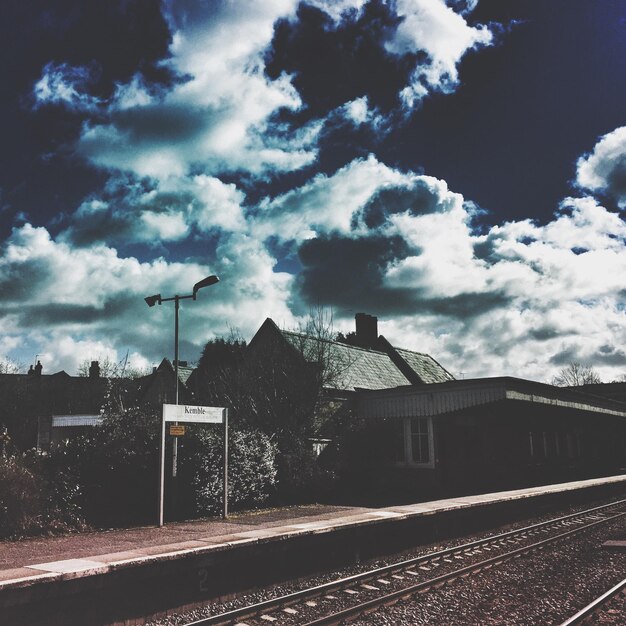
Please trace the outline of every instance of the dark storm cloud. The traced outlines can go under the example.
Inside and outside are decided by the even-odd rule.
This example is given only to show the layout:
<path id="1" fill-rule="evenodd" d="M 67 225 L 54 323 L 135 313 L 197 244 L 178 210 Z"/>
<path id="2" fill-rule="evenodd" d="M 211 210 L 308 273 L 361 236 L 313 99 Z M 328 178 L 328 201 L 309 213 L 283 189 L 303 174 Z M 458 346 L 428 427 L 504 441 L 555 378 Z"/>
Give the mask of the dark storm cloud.
<path id="1" fill-rule="evenodd" d="M 624 349 L 611 345 L 606 344 L 599 347 L 597 351 L 591 360 L 595 363 L 613 366 L 626 366 L 626 352 Z"/>
<path id="2" fill-rule="evenodd" d="M 320 302 L 342 308 L 360 307 L 388 314 L 413 314 L 424 313 L 466 320 L 509 305 L 513 300 L 502 291 L 484 292 L 469 292 L 447 297 L 432 297 L 425 295 L 422 289 L 384 286 L 383 282 L 385 271 L 392 262 L 419 255 L 419 251 L 410 248 L 402 238 L 374 236 L 355 240 L 337 235 L 332 235 L 303 242 L 299 252 L 302 269 L 298 275 L 297 282 L 301 298 L 310 306 Z"/>
<path id="3" fill-rule="evenodd" d="M 622 348 L 607 344 L 604 344 L 593 350 L 592 354 L 586 354 L 585 358 L 581 359 L 581 351 L 579 347 L 571 345 L 565 348 L 550 358 L 550 362 L 556 365 L 563 366 L 579 362 L 592 363 L 598 366 L 605 366 L 622 367 L 626 366 L 626 352 Z"/>
<path id="4" fill-rule="evenodd" d="M 442 315 L 463 320 L 474 318 L 495 309 L 503 309 L 512 303 L 513 298 L 502 291 L 494 291 L 492 292 L 468 292 L 449 297 L 431 298 L 416 298 L 415 310 L 437 315 Z"/>
<path id="5" fill-rule="evenodd" d="M 97 242 L 110 242 L 114 241 L 118 243 L 125 241 L 132 233 L 135 227 L 135 221 L 132 215 L 117 212 L 112 207 L 88 216 L 73 216 L 70 228 L 63 233 L 64 237 L 76 246 L 88 246 Z"/>
<path id="6" fill-rule="evenodd" d="M 568 334 L 572 333 L 568 331 L 562 331 L 557 328 L 550 326 L 541 326 L 543 327 L 534 328 L 530 330 L 528 334 L 530 338 L 539 341 L 547 341 Z"/>
<path id="7" fill-rule="evenodd" d="M 274 79 L 284 72 L 294 75 L 293 82 L 306 106 L 305 115 L 320 117 L 347 102 L 366 95 L 371 105 L 387 111 L 398 106 L 398 94 L 409 82 L 413 70 L 420 59 L 426 60 L 426 56 L 411 53 L 399 56 L 388 53 L 384 44 L 391 39 L 400 21 L 393 9 L 395 4 L 374 0 L 365 5 L 361 12 L 349 11 L 338 24 L 323 11 L 301 2 L 295 20 L 281 19 L 276 25 L 272 44 L 266 55 L 266 73 Z"/>
<path id="8" fill-rule="evenodd" d="M 52 303 L 24 307 L 10 312 L 18 315 L 21 326 L 30 328 L 45 327 L 49 328 L 60 325 L 64 326 L 68 324 L 89 324 L 117 318 L 120 314 L 127 312 L 129 303 L 123 299 L 110 300 L 102 307 L 97 307 L 85 305 Z"/>
<path id="9" fill-rule="evenodd" d="M 210 116 L 207 111 L 193 109 L 188 106 L 159 103 L 155 106 L 144 106 L 115 112 L 111 117 L 113 123 L 118 130 L 127 135 L 130 143 L 137 142 L 141 144 L 179 142 L 193 139 L 206 127 L 207 121 L 215 117 L 216 113 L 212 110 Z"/>
<path id="10" fill-rule="evenodd" d="M 120 244 L 138 242 L 152 243 L 155 247 L 161 244 L 153 231 L 146 232 L 146 225 L 141 218 L 151 214 L 155 216 L 183 214 L 191 207 L 197 205 L 197 200 L 191 193 L 183 191 L 175 192 L 160 192 L 152 187 L 148 180 L 137 181 L 129 177 L 122 176 L 117 179 L 111 179 L 102 194 L 96 199 L 84 202 L 78 210 L 64 220 L 65 229 L 61 234 L 61 238 L 77 246 L 87 246 L 99 242 Z"/>
<path id="11" fill-rule="evenodd" d="M 44 260 L 34 259 L 30 259 L 20 264 L 8 265 L 2 268 L 0 275 L 0 302 L 20 301 L 26 299 L 32 294 L 37 292 L 38 288 L 44 286 L 48 279 L 52 277 L 52 273 L 50 268 Z"/>
<path id="12" fill-rule="evenodd" d="M 416 180 L 411 186 L 403 187 L 384 188 L 376 192 L 363 208 L 359 216 L 364 222 L 368 228 L 374 229 L 383 226 L 389 215 L 406 212 L 416 216 L 440 212 L 446 208 L 442 206 L 442 197 L 423 180 Z"/>
<path id="13" fill-rule="evenodd" d="M 305 303 L 314 305 L 320 302 L 331 305 L 350 308 L 363 307 L 380 311 L 410 311 L 412 296 L 408 290 L 398 289 L 386 289 L 382 284 L 385 268 L 393 261 L 405 258 L 411 253 L 405 241 L 399 237 L 372 237 L 355 240 L 337 235 L 332 235 L 309 240 L 303 243 L 299 251 L 299 255 L 302 269 L 297 278 L 298 291 Z"/>
<path id="14" fill-rule="evenodd" d="M 559 366 L 565 366 L 571 363 L 578 362 L 580 361 L 579 352 L 580 354 L 580 347 L 573 345 L 564 348 L 550 357 L 549 363 Z"/>

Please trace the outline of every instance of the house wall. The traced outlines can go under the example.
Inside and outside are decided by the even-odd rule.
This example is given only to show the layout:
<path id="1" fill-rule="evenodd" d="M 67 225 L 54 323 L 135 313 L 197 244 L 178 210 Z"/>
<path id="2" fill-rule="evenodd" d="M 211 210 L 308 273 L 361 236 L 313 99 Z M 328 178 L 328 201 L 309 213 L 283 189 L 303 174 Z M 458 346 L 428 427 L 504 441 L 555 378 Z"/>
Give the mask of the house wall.
<path id="1" fill-rule="evenodd" d="M 623 418 L 530 403 L 505 400 L 487 405 L 429 418 L 434 455 L 431 463 L 422 465 L 408 462 L 406 456 L 407 418 L 390 418 L 373 421 L 372 436 L 382 448 L 392 446 L 393 452 L 380 455 L 381 465 L 370 485 L 385 491 L 390 500 L 418 501 L 450 495 L 494 491 L 622 473 L 626 467 L 626 423 Z"/>

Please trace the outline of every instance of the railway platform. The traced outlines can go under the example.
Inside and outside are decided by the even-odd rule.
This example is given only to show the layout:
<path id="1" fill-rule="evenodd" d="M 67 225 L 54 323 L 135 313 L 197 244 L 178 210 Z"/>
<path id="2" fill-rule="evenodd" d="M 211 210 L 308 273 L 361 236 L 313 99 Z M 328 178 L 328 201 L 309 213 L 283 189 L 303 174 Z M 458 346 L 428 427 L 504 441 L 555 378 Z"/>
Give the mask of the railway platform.
<path id="1" fill-rule="evenodd" d="M 0 626 L 141 624 L 149 618 L 228 596 L 265 584 L 286 580 L 336 566 L 455 536 L 461 536 L 541 513 L 548 509 L 626 494 L 626 474 L 610 477 L 375 509 L 316 505 L 235 514 L 227 520 L 213 519 L 168 524 L 163 527 L 144 527 L 0 543 Z"/>

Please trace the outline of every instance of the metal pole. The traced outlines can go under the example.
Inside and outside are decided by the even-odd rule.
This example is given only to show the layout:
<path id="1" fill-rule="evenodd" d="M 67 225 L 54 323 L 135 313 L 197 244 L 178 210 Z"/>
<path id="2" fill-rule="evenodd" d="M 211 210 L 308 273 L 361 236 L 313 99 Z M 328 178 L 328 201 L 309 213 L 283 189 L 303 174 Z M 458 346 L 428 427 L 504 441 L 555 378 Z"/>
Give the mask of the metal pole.
<path id="1" fill-rule="evenodd" d="M 162 527 L 164 523 L 164 497 L 165 475 L 165 432 L 166 426 L 164 412 L 163 408 L 161 419 L 162 419 L 161 430 L 160 460 L 159 483 L 159 527 Z"/>
<path id="2" fill-rule="evenodd" d="M 179 376 L 178 372 L 179 368 L 179 297 L 178 294 L 175 298 L 175 358 L 174 362 L 175 366 L 175 404 L 179 405 Z M 172 478 L 176 479 L 177 473 L 177 437 L 173 437 L 172 448 Z M 177 421 L 174 425 L 178 425 Z"/>
<path id="3" fill-rule="evenodd" d="M 224 408 L 223 452 L 224 457 L 223 472 L 223 517 L 225 520 L 228 516 L 228 420 L 229 408 Z"/>
<path id="4" fill-rule="evenodd" d="M 175 404 L 178 405 L 179 403 L 179 381 L 178 377 L 179 345 L 179 296 L 175 296 Z"/>

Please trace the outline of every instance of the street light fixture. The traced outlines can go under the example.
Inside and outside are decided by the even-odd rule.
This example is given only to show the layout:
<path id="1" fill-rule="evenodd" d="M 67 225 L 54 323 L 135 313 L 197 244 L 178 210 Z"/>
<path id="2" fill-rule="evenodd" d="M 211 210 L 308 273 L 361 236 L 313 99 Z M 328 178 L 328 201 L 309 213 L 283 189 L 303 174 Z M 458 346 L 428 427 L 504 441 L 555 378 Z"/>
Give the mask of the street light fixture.
<path id="1" fill-rule="evenodd" d="M 160 293 L 143 298 L 148 306 L 152 308 L 156 304 L 160 305 L 164 302 L 175 301 L 175 355 L 174 359 L 175 371 L 175 404 L 179 405 L 179 378 L 178 374 L 179 360 L 179 301 L 185 299 L 191 299 L 196 300 L 197 292 L 202 288 L 207 287 L 219 282 L 219 278 L 215 275 L 211 275 L 198 282 L 194 285 L 192 294 L 182 296 L 178 295 L 168 298 L 163 298 Z M 176 478 L 177 470 L 177 441 L 174 437 L 173 448 L 172 471 L 172 476 Z"/>
<path id="2" fill-rule="evenodd" d="M 193 298 L 195 301 L 197 292 L 202 288 L 212 285 L 219 282 L 219 278 L 215 275 L 211 275 L 200 281 L 195 284 L 193 288 Z M 160 294 L 159 296 L 160 300 Z"/>
<path id="3" fill-rule="evenodd" d="M 161 304 L 162 300 L 160 293 L 155 295 L 144 298 L 145 302 L 147 303 L 149 307 L 153 307 L 156 303 Z"/>

